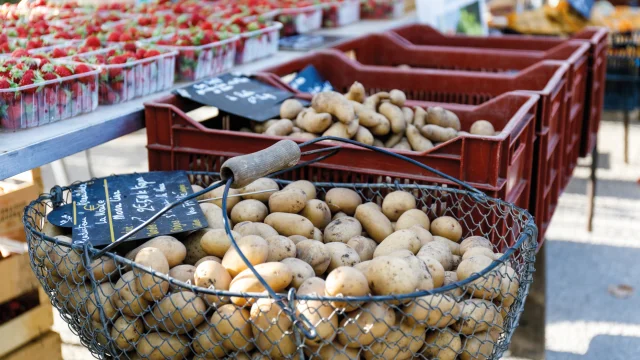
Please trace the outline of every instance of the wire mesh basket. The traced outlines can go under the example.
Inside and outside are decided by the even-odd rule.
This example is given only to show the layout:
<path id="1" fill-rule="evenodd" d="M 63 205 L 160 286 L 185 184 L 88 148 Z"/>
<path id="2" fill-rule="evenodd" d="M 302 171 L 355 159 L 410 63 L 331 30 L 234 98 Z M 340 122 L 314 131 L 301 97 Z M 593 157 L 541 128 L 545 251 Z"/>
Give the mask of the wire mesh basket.
<path id="1" fill-rule="evenodd" d="M 134 233 L 136 229 L 103 249 L 95 249 L 87 241 L 83 245 L 73 244 L 62 230 L 45 221 L 47 212 L 71 201 L 70 187 L 57 187 L 33 201 L 25 210 L 24 221 L 32 267 L 51 300 L 71 329 L 96 358 L 141 359 L 440 359 L 499 359 L 508 346 L 524 306 L 534 270 L 537 231 L 531 214 L 506 202 L 488 197 L 464 183 L 456 182 L 462 189 L 416 184 L 382 183 L 375 184 L 315 183 L 316 199 L 324 199 L 331 188 L 353 189 L 363 203 L 380 204 L 389 193 L 403 191 L 415 196 L 416 206 L 432 218 L 451 215 L 463 228 L 462 238 L 479 237 L 496 256 L 462 256 L 460 265 L 443 266 L 444 260 L 403 253 L 352 263 L 353 268 L 337 267 L 354 252 L 347 252 L 327 262 L 300 256 L 301 241 L 291 255 L 273 255 L 280 259 L 291 257 L 303 258 L 259 263 L 245 245 L 238 223 L 234 228 L 226 212 L 236 188 L 270 173 L 279 189 L 292 182 L 276 179 L 279 174 L 311 163 L 303 163 L 290 168 L 301 157 L 297 144 L 288 140 L 286 153 L 298 151 L 296 158 L 278 162 L 283 170 L 273 173 L 278 156 L 271 148 L 259 153 L 233 158 L 240 167 L 223 167 L 221 174 L 198 172 L 189 173 L 191 182 L 204 188 L 181 201 L 199 197 L 216 188 L 222 189 L 220 223 L 208 224 L 219 229 L 198 231 L 178 237 L 183 245 L 163 250 L 165 263 L 150 261 L 162 247 L 150 244 L 124 250 L 119 241 Z M 222 265 L 231 252 L 240 268 L 224 269 L 209 243 L 201 240 L 222 228 L 228 242 Z M 456 279 L 465 263 L 482 263 L 481 271 L 473 271 L 463 280 Z M 339 291 L 330 290 L 341 278 L 348 286 Z M 247 167 L 253 173 L 248 181 L 239 181 Z M 302 240 L 309 246 L 328 246 L 316 240 Z M 302 145 L 328 139 L 358 144 L 348 140 L 324 137 Z M 397 161 L 413 161 L 401 155 L 389 153 Z M 149 224 L 173 203 L 140 226 Z M 331 153 L 317 157 L 313 162 L 325 160 Z M 414 163 L 444 177 L 449 177 L 418 163 Z M 457 253 L 470 252 L 459 245 Z M 404 283 L 411 291 L 399 291 Z M 279 228 L 280 234 L 296 237 Z M 308 237 L 318 236 L 314 228 Z M 321 152 L 314 149 L 302 155 Z"/>

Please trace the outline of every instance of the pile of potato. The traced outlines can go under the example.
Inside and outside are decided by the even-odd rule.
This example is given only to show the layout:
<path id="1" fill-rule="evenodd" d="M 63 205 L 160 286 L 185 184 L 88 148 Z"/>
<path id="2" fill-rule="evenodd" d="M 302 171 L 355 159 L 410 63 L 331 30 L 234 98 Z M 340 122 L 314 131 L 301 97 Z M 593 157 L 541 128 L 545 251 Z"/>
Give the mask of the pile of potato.
<path id="1" fill-rule="evenodd" d="M 135 359 L 234 359 L 299 358 L 292 321 L 272 299 L 254 296 L 265 293 L 265 289 L 234 248 L 223 227 L 222 199 L 200 204 L 210 227 L 180 237 L 160 236 L 147 241 L 122 255 L 140 265 L 177 280 L 203 288 L 255 294 L 247 297 L 211 295 L 195 292 L 142 270 L 118 264 L 110 257 L 98 258 L 87 270 L 82 264 L 80 253 L 46 242 L 35 243 L 35 259 L 61 307 L 81 324 L 107 333 L 94 333 L 97 342 L 107 344 Z M 364 202 L 358 192 L 345 188 L 333 188 L 324 193 L 307 181 L 296 181 L 281 189 L 273 179 L 262 178 L 241 189 L 231 189 L 227 204 L 234 237 L 242 253 L 274 291 L 284 294 L 294 287 L 297 294 L 335 297 L 408 294 L 421 290 L 430 290 L 465 279 L 483 270 L 499 257 L 489 240 L 478 236 L 463 237 L 464 230 L 457 220 L 446 215 L 431 219 L 411 192 L 392 191 L 379 203 Z M 305 356 L 310 359 L 407 359 L 420 356 L 430 359 L 487 359 L 503 330 L 504 320 L 519 291 L 518 276 L 508 262 L 473 282 L 469 286 L 434 295 L 386 301 L 341 301 L 299 300 L 291 305 L 297 316 L 303 315 L 315 326 L 318 336 L 312 340 L 303 338 Z M 45 222 L 43 232 L 66 242 L 72 241 L 61 229 Z M 219 188 L 201 196 L 206 200 L 221 196 L 223 189 Z M 102 325 L 98 304 L 104 311 L 108 328 Z M 96 297 L 89 274 L 100 284 Z"/>
<path id="2" fill-rule="evenodd" d="M 241 131 L 262 133 L 273 136 L 285 136 L 306 141 L 322 136 L 332 136 L 350 139 L 369 145 L 387 148 L 418 151 L 426 151 L 441 143 L 452 139 L 467 132 L 461 131 L 461 123 L 456 114 L 441 107 L 422 108 L 405 106 L 406 97 L 403 91 L 379 92 L 367 97 L 363 85 L 355 81 L 346 95 L 331 91 L 319 93 L 313 96 L 311 107 L 305 108 L 297 99 L 289 99 L 283 102 L 280 111 L 280 118 L 261 123 L 253 123 L 251 129 L 244 127 Z M 496 134 L 493 125 L 487 120 L 477 120 L 469 129 L 470 134 L 492 136 Z"/>

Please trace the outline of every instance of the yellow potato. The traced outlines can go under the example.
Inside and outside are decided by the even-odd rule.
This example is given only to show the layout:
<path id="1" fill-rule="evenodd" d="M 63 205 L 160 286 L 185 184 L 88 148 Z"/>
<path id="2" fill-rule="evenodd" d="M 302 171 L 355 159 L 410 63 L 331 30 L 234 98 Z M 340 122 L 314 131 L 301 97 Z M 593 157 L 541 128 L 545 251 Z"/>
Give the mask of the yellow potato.
<path id="1" fill-rule="evenodd" d="M 372 239 L 379 243 L 380 243 L 393 232 L 391 221 L 381 212 L 374 206 L 365 204 L 358 206 L 355 213 L 355 217 L 361 224 L 363 228 Z"/>
<path id="2" fill-rule="evenodd" d="M 334 116 L 342 123 L 348 124 L 356 118 L 354 107 L 342 94 L 331 91 L 319 92 L 313 96 L 311 105 L 314 110 L 319 113 L 328 113 Z"/>
<path id="3" fill-rule="evenodd" d="M 443 267 L 446 271 L 453 269 L 453 256 L 450 249 L 448 245 L 434 240 L 421 247 L 417 254 L 418 257 L 423 256 L 429 256 L 435 259 L 441 263 Z"/>
<path id="4" fill-rule="evenodd" d="M 316 227 L 322 230 L 331 222 L 331 212 L 327 204 L 320 200 L 315 199 L 307 200 L 305 207 L 299 214 L 303 216 L 309 220 Z"/>
<path id="5" fill-rule="evenodd" d="M 347 94 L 345 94 L 345 97 L 349 100 L 361 103 L 365 100 L 366 96 L 366 94 L 364 86 L 360 83 L 356 81 L 351 85 L 349 90 Z"/>
<path id="6" fill-rule="evenodd" d="M 117 309 L 121 311 L 124 315 L 133 316 L 139 316 L 146 312 L 150 306 L 150 302 L 144 299 L 140 294 L 136 285 L 136 276 L 132 270 L 122 275 L 122 276 L 117 282 L 114 288 L 116 292 L 114 299 Z"/>
<path id="7" fill-rule="evenodd" d="M 220 263 L 223 261 L 218 257 L 214 256 L 205 256 L 196 262 L 193 266 L 197 268 L 198 265 L 205 261 L 214 261 Z"/>
<path id="8" fill-rule="evenodd" d="M 195 285 L 194 275 L 196 270 L 196 266 L 190 265 L 178 265 L 172 268 L 171 268 L 169 272 L 169 276 L 174 279 L 184 282 L 191 285 Z M 184 288 L 176 285 L 170 284 L 171 291 L 180 291 Z"/>
<path id="9" fill-rule="evenodd" d="M 298 115 L 295 122 L 301 129 L 309 133 L 315 134 L 322 133 L 328 129 L 332 125 L 333 121 L 331 114 L 325 113 L 318 113 L 310 107 L 309 109 L 305 109 L 301 112 Z"/>
<path id="10" fill-rule="evenodd" d="M 296 118 L 296 117 L 303 109 L 303 105 L 298 100 L 294 99 L 287 99 L 281 104 L 280 111 L 280 117 L 284 119 L 288 119 L 292 120 Z"/>
<path id="11" fill-rule="evenodd" d="M 458 282 L 458 280 L 457 275 L 455 271 L 446 271 L 444 277 L 444 286 L 452 284 Z M 447 293 L 457 299 L 461 299 L 464 294 L 464 290 L 461 287 L 454 289 L 447 292 Z"/>
<path id="12" fill-rule="evenodd" d="M 90 293 L 86 302 L 86 311 L 93 321 L 101 321 L 101 311 L 97 309 L 101 307 L 104 314 L 107 319 L 113 319 L 117 316 L 118 312 L 115 293 L 116 291 L 114 284 L 108 282 L 100 284 L 97 290 L 97 297 L 93 289 Z"/>
<path id="13" fill-rule="evenodd" d="M 374 141 L 374 137 L 371 132 L 367 128 L 363 126 L 359 126 L 355 135 L 355 140 L 364 144 L 369 145 L 373 145 Z"/>
<path id="14" fill-rule="evenodd" d="M 396 230 L 408 229 L 416 225 L 426 229 L 430 229 L 430 221 L 428 216 L 421 210 L 413 208 L 405 211 L 397 218 L 396 225 Z"/>
<path id="15" fill-rule="evenodd" d="M 249 235 L 236 240 L 238 247 L 242 252 L 249 262 L 253 265 L 264 263 L 268 258 L 269 250 L 269 246 L 266 240 L 256 235 Z M 222 260 L 222 265 L 228 271 L 232 278 L 249 267 L 247 265 L 242 259 L 235 248 L 231 247 L 225 254 Z"/>
<path id="16" fill-rule="evenodd" d="M 487 333 L 476 333 L 472 335 L 474 336 L 467 337 L 463 344 L 462 350 L 460 354 L 460 360 L 486 360 L 490 358 L 493 352 L 494 342 Z"/>
<path id="17" fill-rule="evenodd" d="M 415 358 L 419 357 L 419 349 L 423 346 L 426 329 L 420 326 L 410 326 L 404 323 L 400 323 L 393 327 L 386 335 L 384 339 L 379 339 L 371 345 L 369 349 L 365 349 L 364 354 L 365 360 L 377 359 L 392 360 L 405 360 L 411 358 Z"/>
<path id="18" fill-rule="evenodd" d="M 227 351 L 250 351 L 255 347 L 250 341 L 253 336 L 250 321 L 250 314 L 248 310 L 228 304 L 220 307 L 213 314 L 210 321 L 212 328 L 211 334 L 216 343 L 221 344 Z"/>
<path id="19" fill-rule="evenodd" d="M 303 284 L 305 280 L 311 278 L 315 276 L 315 272 L 313 268 L 307 263 L 299 259 L 295 258 L 285 258 L 280 262 L 288 266 L 293 275 L 291 286 L 297 289 Z"/>
<path id="20" fill-rule="evenodd" d="M 341 218 L 331 221 L 324 230 L 323 238 L 325 243 L 340 242 L 345 244 L 352 238 L 356 236 L 360 236 L 362 232 L 362 227 L 359 221 L 352 217 L 341 217 Z"/>
<path id="21" fill-rule="evenodd" d="M 456 114 L 452 112 L 441 107 L 432 107 L 427 109 L 426 119 L 426 123 L 440 126 L 445 128 L 449 127 L 457 131 L 461 130 L 461 126 L 460 121 Z"/>
<path id="22" fill-rule="evenodd" d="M 359 309 L 355 311 L 347 313 L 344 318 L 340 323 L 341 332 L 339 332 L 337 337 L 340 344 L 345 345 L 350 348 L 358 348 L 372 344 L 378 338 L 382 338 L 389 331 L 396 321 L 396 316 L 392 308 L 382 302 L 368 302 Z"/>
<path id="23" fill-rule="evenodd" d="M 493 270 L 470 283 L 467 288 L 467 292 L 473 297 L 484 299 L 492 299 L 499 296 L 501 287 L 502 279 L 499 272 L 495 270 Z M 464 280 L 470 277 L 474 274 L 482 272 L 486 268 L 492 264 L 493 260 L 484 256 L 480 255 L 462 261 L 456 271 L 459 280 Z"/>
<path id="24" fill-rule="evenodd" d="M 472 134 L 477 135 L 490 136 L 494 136 L 495 132 L 496 132 L 493 126 L 489 121 L 483 120 L 476 120 L 472 125 L 469 132 Z"/>
<path id="25" fill-rule="evenodd" d="M 419 129 L 415 126 L 411 124 L 407 126 L 406 134 L 407 140 L 413 151 L 423 152 L 431 149 L 435 146 L 430 140 L 422 135 Z"/>
<path id="26" fill-rule="evenodd" d="M 426 119 L 427 113 L 422 107 L 416 106 L 414 109 L 414 113 L 413 124 L 415 127 L 419 129 L 426 124 Z"/>
<path id="27" fill-rule="evenodd" d="M 174 293 L 166 297 L 160 301 L 153 307 L 152 311 L 144 316 L 145 327 L 150 330 L 156 327 L 162 331 L 174 334 L 185 334 L 194 329 L 204 321 L 207 307 L 203 299 L 202 299 L 192 292 L 188 291 L 181 291 L 183 292 Z"/>
<path id="28" fill-rule="evenodd" d="M 317 337 L 313 339 L 304 338 L 305 343 L 310 346 L 316 346 L 323 342 L 331 342 L 335 337 L 339 326 L 338 314 L 334 312 L 334 308 L 327 302 L 316 300 L 299 300 L 296 305 L 296 314 L 299 316 L 305 316 L 309 322 L 313 325 L 317 333 Z"/>
<path id="29" fill-rule="evenodd" d="M 324 344 L 318 347 L 308 347 L 304 350 L 309 360 L 323 360 L 327 359 L 336 360 L 359 360 L 359 349 L 345 347 L 337 342 L 332 342 L 334 343 Z"/>
<path id="30" fill-rule="evenodd" d="M 147 241 L 133 250 L 126 254 L 126 258 L 133 261 L 140 250 L 150 247 L 156 248 L 162 252 L 167 260 L 170 267 L 174 267 L 182 263 L 187 255 L 187 250 L 184 244 L 172 236 L 164 235 L 153 238 Z"/>
<path id="31" fill-rule="evenodd" d="M 426 326 L 430 328 L 445 328 L 455 323 L 459 318 L 462 308 L 452 296 L 440 294 L 421 296 L 413 300 L 405 307 L 403 312 L 406 316 L 407 323 L 412 324 L 417 324 L 421 326 Z"/>
<path id="32" fill-rule="evenodd" d="M 47 255 L 45 258 L 45 267 L 53 272 L 52 273 L 60 277 L 65 280 L 77 283 L 83 282 L 85 281 L 86 271 L 82 261 L 82 251 L 59 245 L 52 244 L 47 246 L 49 250 Z M 65 243 L 72 244 L 72 240 L 70 237 L 63 235 L 59 235 L 54 237 L 60 241 Z"/>
<path id="33" fill-rule="evenodd" d="M 327 192 L 325 196 L 325 200 L 330 209 L 332 213 L 343 212 L 348 215 L 352 217 L 355 212 L 357 207 L 362 204 L 362 200 L 359 194 L 353 190 L 344 188 L 332 188 Z"/>
<path id="34" fill-rule="evenodd" d="M 458 242 L 460 241 L 462 234 L 462 228 L 458 221 L 452 217 L 448 216 L 442 216 L 435 219 L 431 224 L 430 231 L 435 236 L 441 236 L 453 241 Z"/>
<path id="35" fill-rule="evenodd" d="M 261 202 L 257 200 L 250 199 L 241 201 L 233 208 L 230 215 L 231 219 L 234 223 L 238 223 L 246 221 L 255 222 L 262 222 L 269 212 L 268 208 Z"/>
<path id="36" fill-rule="evenodd" d="M 334 242 L 325 244 L 325 247 L 329 252 L 331 259 L 329 266 L 327 270 L 330 272 L 337 268 L 341 266 L 347 266 L 351 267 L 360 262 L 360 258 L 355 250 L 343 243 L 338 242 Z"/>
<path id="37" fill-rule="evenodd" d="M 274 213 L 279 212 L 296 214 L 302 210 L 306 206 L 307 197 L 306 193 L 302 190 L 298 188 L 285 188 L 283 190 L 273 193 L 269 199 L 269 212 Z"/>
<path id="38" fill-rule="evenodd" d="M 458 355 L 462 350 L 462 341 L 459 335 L 447 328 L 440 330 L 427 332 L 425 340 L 426 345 L 422 354 L 428 358 L 436 358 L 442 360 L 456 360 Z"/>
<path id="39" fill-rule="evenodd" d="M 300 242 L 305 240 L 309 240 L 309 239 L 303 236 L 299 235 L 294 235 L 287 237 L 292 240 L 293 243 L 297 245 Z"/>
<path id="40" fill-rule="evenodd" d="M 228 290 L 232 279 L 227 270 L 221 264 L 214 261 L 206 261 L 197 266 L 194 276 L 194 280 L 196 286 L 218 291 Z M 215 295 L 202 294 L 202 296 L 209 306 L 218 306 L 227 301 Z"/>
<path id="41" fill-rule="evenodd" d="M 221 259 L 232 246 L 231 240 L 224 229 L 206 229 L 200 240 L 200 246 L 204 253 Z M 236 242 L 243 237 L 239 232 L 231 231 L 232 235 Z"/>
<path id="42" fill-rule="evenodd" d="M 378 112 L 383 115 L 389 120 L 391 127 L 391 131 L 395 134 L 404 134 L 406 129 L 406 124 L 402 110 L 397 106 L 391 103 L 385 102 L 378 107 Z"/>
<path id="43" fill-rule="evenodd" d="M 465 260 L 472 257 L 479 256 L 485 256 L 493 260 L 496 260 L 496 254 L 495 254 L 490 250 L 486 248 L 482 247 L 475 247 L 467 250 L 463 256 L 462 255 L 462 260 Z"/>
<path id="44" fill-rule="evenodd" d="M 286 264 L 275 262 L 271 262 L 253 266 L 260 275 L 274 291 L 279 292 L 283 291 L 293 281 L 293 274 Z M 232 281 L 229 288 L 230 292 L 243 293 L 260 293 L 266 290 L 251 270 L 247 269 L 235 277 Z M 232 297 L 231 300 L 235 305 L 242 306 L 250 305 L 255 299 L 242 298 L 238 297 Z"/>
<path id="45" fill-rule="evenodd" d="M 290 134 L 293 130 L 293 122 L 288 119 L 281 119 L 265 130 L 264 134 L 270 136 L 285 136 Z"/>
<path id="46" fill-rule="evenodd" d="M 329 251 L 323 243 L 315 240 L 305 240 L 296 244 L 297 258 L 309 264 L 314 270 L 316 275 L 319 276 L 325 273 L 331 262 L 331 256 Z"/>
<path id="47" fill-rule="evenodd" d="M 429 124 L 422 127 L 420 130 L 421 135 L 427 139 L 433 142 L 439 143 L 448 141 L 457 137 L 458 133 L 455 129 L 451 128 L 447 128 Z"/>
<path id="48" fill-rule="evenodd" d="M 464 300 L 461 304 L 461 311 L 459 317 L 459 321 L 451 326 L 456 330 L 465 335 L 471 335 L 478 332 L 487 331 L 495 324 L 499 324 L 502 322 L 499 311 L 495 304 L 489 301 L 478 299 L 470 299 L 468 300 Z"/>
<path id="49" fill-rule="evenodd" d="M 169 289 L 169 282 L 138 268 L 134 268 L 133 271 L 136 276 L 136 281 L 137 293 L 141 294 L 144 299 L 150 301 L 156 301 L 162 299 L 167 293 Z M 135 258 L 135 263 L 142 266 L 150 268 L 159 273 L 168 274 L 170 268 L 167 260 L 163 252 L 150 246 L 139 251 Z"/>
<path id="50" fill-rule="evenodd" d="M 136 344 L 144 332 L 144 326 L 142 318 L 136 317 L 130 317 L 126 316 L 119 317 L 113 324 L 110 334 L 114 344 L 119 349 L 125 351 L 129 351 L 133 350 Z"/>
<path id="51" fill-rule="evenodd" d="M 220 198 L 206 203 L 214 204 L 222 209 L 222 203 L 223 203 L 222 199 L 224 191 L 224 186 L 221 186 L 205 194 L 205 198 L 207 199 Z M 236 204 L 240 202 L 241 198 L 240 196 L 235 196 L 233 197 L 228 197 L 226 204 L 227 206 L 227 212 L 230 213 L 233 208 Z M 234 195 L 241 194 L 239 190 L 231 188 L 228 193 L 230 195 Z"/>
<path id="52" fill-rule="evenodd" d="M 199 325 L 191 336 L 193 340 L 191 347 L 196 355 L 193 359 L 209 359 L 214 358 L 220 359 L 226 356 L 226 351 L 219 341 L 216 341 L 213 335 L 216 332 L 215 327 L 207 322 L 205 322 Z"/>
<path id="53" fill-rule="evenodd" d="M 116 273 L 117 266 L 114 259 L 108 256 L 104 256 L 100 258 L 92 261 L 90 268 L 94 278 L 98 283 L 108 280 L 110 276 L 115 275 Z"/>
<path id="54" fill-rule="evenodd" d="M 266 224 L 262 223 L 243 222 L 236 225 L 232 230 L 238 233 L 242 236 L 256 235 L 265 238 L 276 235 L 279 233 L 272 227 Z"/>
<path id="55" fill-rule="evenodd" d="M 404 92 L 400 90 L 394 89 L 389 92 L 389 98 L 391 103 L 399 107 L 405 106 L 404 105 L 406 101 L 406 96 Z"/>
<path id="56" fill-rule="evenodd" d="M 387 255 L 397 250 L 408 250 L 415 254 L 420 250 L 420 242 L 415 233 L 410 230 L 398 230 L 393 233 L 383 240 L 376 248 L 373 255 L 374 258 L 381 256 Z"/>
<path id="57" fill-rule="evenodd" d="M 365 261 L 373 259 L 373 255 L 378 244 L 373 240 L 369 238 L 362 236 L 354 236 L 347 242 L 347 246 L 353 248 L 359 256 L 361 261 Z"/>
<path id="58" fill-rule="evenodd" d="M 314 184 L 312 182 L 305 180 L 299 180 L 294 182 L 287 185 L 284 189 L 298 189 L 302 190 L 305 194 L 306 196 L 306 200 L 316 199 L 317 195 L 317 191 Z"/>
<path id="59" fill-rule="evenodd" d="M 411 268 L 411 271 L 418 276 L 418 282 L 416 290 L 430 290 L 434 289 L 434 284 L 433 279 L 425 262 L 414 255 L 411 251 L 407 250 L 400 250 L 389 254 L 389 256 L 401 258 L 407 262 Z"/>
<path id="60" fill-rule="evenodd" d="M 332 297 L 343 296 L 347 297 L 352 296 L 367 296 L 370 292 L 366 276 L 360 271 L 354 268 L 346 266 L 341 266 L 331 271 L 327 277 L 325 284 L 325 295 Z M 348 312 L 356 309 L 361 305 L 359 303 L 340 301 L 335 301 L 330 304 L 336 308 L 344 309 Z"/>
<path id="61" fill-rule="evenodd" d="M 301 215 L 286 213 L 272 213 L 265 218 L 265 224 L 273 227 L 279 234 L 284 236 L 299 235 L 309 238 L 313 238 L 314 232 L 314 226 L 310 221 Z"/>
<path id="62" fill-rule="evenodd" d="M 143 359 L 150 360 L 184 359 L 185 359 L 189 352 L 189 345 L 190 341 L 187 336 L 179 335 L 174 335 L 162 332 L 152 332 L 141 337 L 135 347 L 137 352 Z"/>
<path id="63" fill-rule="evenodd" d="M 278 358 L 285 354 L 291 355 L 295 351 L 295 340 L 292 344 L 289 340 L 285 340 L 290 338 L 292 322 L 283 310 L 276 304 L 274 300 L 266 298 L 260 298 L 251 306 L 250 316 L 252 327 L 252 331 L 257 347 L 261 351 Z M 277 343 L 279 346 L 272 345 Z"/>
<path id="64" fill-rule="evenodd" d="M 421 245 L 421 247 L 432 241 L 433 241 L 433 237 L 431 233 L 429 231 L 422 227 L 418 225 L 414 225 L 409 228 L 408 229 L 414 232 L 420 241 Z"/>
<path id="65" fill-rule="evenodd" d="M 420 252 L 417 256 L 420 260 L 424 261 L 432 277 L 435 289 L 441 287 L 444 283 L 445 273 L 445 269 L 439 261 L 428 255 L 420 255 Z"/>
<path id="66" fill-rule="evenodd" d="M 493 251 L 493 247 L 490 241 L 483 237 L 479 236 L 472 236 L 463 240 L 460 244 L 460 255 L 464 255 L 466 251 L 472 248 L 477 247 L 483 247 L 489 250 Z"/>
<path id="67" fill-rule="evenodd" d="M 373 258 L 365 274 L 369 283 L 370 288 L 375 295 L 389 295 L 393 294 L 397 295 L 411 293 L 416 290 L 419 282 L 419 276 L 411 271 L 410 265 L 404 259 L 388 256 L 382 256 Z"/>
<path id="68" fill-rule="evenodd" d="M 283 236 L 277 235 L 275 236 L 271 236 L 266 239 L 269 248 L 268 252 L 268 256 L 266 262 L 274 262 L 281 261 L 287 258 L 295 258 L 296 254 L 296 247 L 292 240 Z"/>
<path id="69" fill-rule="evenodd" d="M 256 180 L 238 191 L 242 194 L 242 198 L 246 200 L 251 199 L 257 200 L 263 202 L 267 202 L 272 193 L 279 190 L 279 186 L 273 179 L 267 178 L 261 178 Z M 255 194 L 246 195 L 247 193 L 251 193 L 261 191 L 265 191 L 268 190 L 274 190 Z"/>
<path id="70" fill-rule="evenodd" d="M 460 254 L 460 244 L 457 243 L 444 237 L 438 236 L 433 236 L 433 241 L 441 243 L 447 246 L 450 250 L 452 254 L 452 255 L 459 256 Z M 452 265 L 452 269 L 456 267 Z"/>
<path id="71" fill-rule="evenodd" d="M 206 228 L 204 229 L 198 230 L 191 233 L 187 236 L 184 242 L 185 247 L 187 252 L 184 261 L 185 264 L 193 265 L 199 260 L 204 257 L 208 255 L 204 250 L 202 246 L 201 239 L 209 232 L 214 230 L 212 229 Z M 215 230 L 224 230 L 220 228 Z"/>

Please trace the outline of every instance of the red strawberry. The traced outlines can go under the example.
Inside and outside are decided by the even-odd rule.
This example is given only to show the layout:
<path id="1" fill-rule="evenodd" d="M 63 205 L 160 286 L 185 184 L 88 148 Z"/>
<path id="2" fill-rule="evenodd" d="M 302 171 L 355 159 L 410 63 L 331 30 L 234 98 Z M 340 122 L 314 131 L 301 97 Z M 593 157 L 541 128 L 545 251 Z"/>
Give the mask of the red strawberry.
<path id="1" fill-rule="evenodd" d="M 95 36 L 89 36 L 85 41 L 85 45 L 86 47 L 97 48 L 101 46 L 101 41 Z"/>
<path id="2" fill-rule="evenodd" d="M 146 51 L 144 55 L 144 58 L 149 58 L 160 55 L 160 52 L 156 49 L 150 49 Z"/>
<path id="3" fill-rule="evenodd" d="M 65 57 L 68 55 L 66 51 L 64 49 L 58 48 L 54 48 L 51 52 L 51 54 L 50 54 L 52 58 L 58 58 Z"/>
<path id="4" fill-rule="evenodd" d="M 41 40 L 37 39 L 32 39 L 28 41 L 26 45 L 26 49 L 33 49 L 38 48 L 43 46 L 43 44 Z"/>
<path id="5" fill-rule="evenodd" d="M 0 44 L 0 53 L 6 54 L 11 52 L 10 44 L 7 42 L 3 42 L 5 43 Z"/>
<path id="6" fill-rule="evenodd" d="M 110 33 L 107 38 L 107 41 L 112 42 L 116 42 L 120 41 L 121 34 L 119 32 L 115 31 L 111 33 Z"/>
<path id="7" fill-rule="evenodd" d="M 4 34 L 0 34 L 0 43 L 3 43 L 8 42 L 8 35 L 3 33 Z"/>
<path id="8" fill-rule="evenodd" d="M 72 68 L 71 70 L 70 67 L 62 65 L 57 65 L 54 70 L 55 73 L 61 77 L 65 77 L 72 76 L 73 74 Z"/>
<path id="9" fill-rule="evenodd" d="M 43 81 L 42 77 L 37 73 L 30 69 L 26 71 L 25 71 L 18 85 L 21 87 L 30 85 L 38 83 Z M 35 92 L 39 89 L 36 87 L 26 89 L 22 90 L 24 93 L 30 94 Z"/>
<path id="10" fill-rule="evenodd" d="M 84 64 L 79 64 L 75 66 L 75 74 L 80 74 L 87 73 L 93 71 L 88 65 Z M 84 76 L 79 78 L 79 81 L 85 83 L 89 83 L 94 78 L 90 76 Z"/>
<path id="11" fill-rule="evenodd" d="M 126 43 L 123 48 L 124 48 L 125 51 L 134 52 L 136 52 L 136 47 L 135 43 L 129 42 L 131 43 Z"/>
<path id="12" fill-rule="evenodd" d="M 26 49 L 18 48 L 11 53 L 11 56 L 15 58 L 25 57 L 29 56 L 29 54 Z"/>
<path id="13" fill-rule="evenodd" d="M 0 90 L 4 90 L 17 87 L 15 86 L 17 85 L 10 80 L 5 77 L 0 77 Z M 0 94 L 1 97 L 6 100 L 11 100 L 14 96 L 14 92 L 5 91 L 1 91 Z"/>
<path id="14" fill-rule="evenodd" d="M 127 56 L 125 55 L 118 55 L 110 57 L 108 63 L 111 64 L 124 64 L 126 61 L 127 60 Z"/>
<path id="15" fill-rule="evenodd" d="M 138 48 L 135 53 L 137 59 L 142 59 L 144 58 L 147 51 L 145 49 L 139 48 Z"/>
<path id="16" fill-rule="evenodd" d="M 119 41 L 122 42 L 128 42 L 133 40 L 133 39 L 130 34 L 125 33 L 121 35 L 120 36 Z"/>

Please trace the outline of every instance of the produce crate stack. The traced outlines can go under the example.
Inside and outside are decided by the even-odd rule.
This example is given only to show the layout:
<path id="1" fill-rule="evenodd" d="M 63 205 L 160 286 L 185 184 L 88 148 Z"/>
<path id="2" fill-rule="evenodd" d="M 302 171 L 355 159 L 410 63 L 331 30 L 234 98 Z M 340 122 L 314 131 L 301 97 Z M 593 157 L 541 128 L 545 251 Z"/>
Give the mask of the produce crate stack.
<path id="1" fill-rule="evenodd" d="M 25 241 L 25 235 L 22 220 L 23 210 L 29 203 L 33 197 L 39 195 L 43 188 L 40 167 L 33 170 L 20 174 L 5 180 L 0 180 L 0 237 L 3 237 L 15 240 Z"/>

